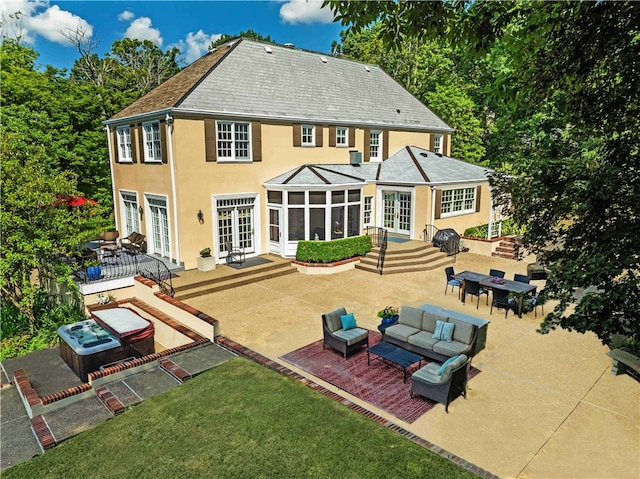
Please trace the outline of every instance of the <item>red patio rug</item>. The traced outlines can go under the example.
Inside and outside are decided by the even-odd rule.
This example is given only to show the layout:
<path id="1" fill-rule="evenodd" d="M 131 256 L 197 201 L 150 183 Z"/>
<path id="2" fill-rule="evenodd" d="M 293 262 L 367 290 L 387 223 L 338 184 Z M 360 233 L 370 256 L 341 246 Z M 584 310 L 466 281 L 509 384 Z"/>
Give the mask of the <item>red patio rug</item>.
<path id="1" fill-rule="evenodd" d="M 311 374 L 359 398 L 392 414 L 401 420 L 412 423 L 434 406 L 435 402 L 420 396 L 410 397 L 410 376 L 418 367 L 417 363 L 408 369 L 408 377 L 404 385 L 402 371 L 371 357 L 371 365 L 367 366 L 367 354 L 365 348 L 345 359 L 341 353 L 328 347 L 323 350 L 323 340 L 322 339 L 280 357 L 282 359 Z M 377 344 L 381 339 L 381 333 L 369 331 L 369 345 Z M 472 367 L 469 378 L 476 376 L 480 371 Z M 426 365 L 430 360 L 422 360 L 422 366 Z"/>

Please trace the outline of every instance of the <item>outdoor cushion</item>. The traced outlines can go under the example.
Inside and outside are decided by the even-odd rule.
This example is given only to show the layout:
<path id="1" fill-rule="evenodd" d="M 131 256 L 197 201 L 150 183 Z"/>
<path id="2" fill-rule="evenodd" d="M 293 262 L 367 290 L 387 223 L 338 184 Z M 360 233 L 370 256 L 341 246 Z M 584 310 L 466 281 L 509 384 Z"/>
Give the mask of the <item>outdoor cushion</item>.
<path id="1" fill-rule="evenodd" d="M 334 335 L 346 341 L 348 346 L 359 342 L 364 339 L 368 336 L 368 331 L 364 329 L 359 328 L 355 327 L 357 328 L 350 329 L 346 331 L 341 329 L 334 331 Z"/>
<path id="2" fill-rule="evenodd" d="M 413 382 L 415 380 L 428 383 L 432 383 L 436 384 L 443 381 L 442 376 L 437 374 L 437 371 L 440 365 L 437 363 L 430 363 L 416 371 L 411 377 Z"/>
<path id="3" fill-rule="evenodd" d="M 436 326 L 434 331 L 432 337 L 437 340 L 444 340 L 445 338 L 444 334 L 444 329 L 446 322 L 444 321 L 437 320 L 436 322 Z"/>
<path id="4" fill-rule="evenodd" d="M 415 334 L 420 332 L 420 329 L 415 328 L 402 324 L 397 324 L 390 327 L 385 330 L 385 336 L 387 335 L 392 338 L 407 342 L 409 337 Z"/>
<path id="5" fill-rule="evenodd" d="M 428 331 L 432 333 L 435 331 L 436 325 L 436 321 L 440 320 L 440 321 L 444 322 L 448 321 L 446 317 L 432 313 L 424 311 L 423 313 L 423 317 L 421 329 L 424 331 Z"/>
<path id="6" fill-rule="evenodd" d="M 407 306 L 402 306 L 398 322 L 400 324 L 410 326 L 416 329 L 420 330 L 422 326 L 423 311 L 419 309 Z"/>
<path id="7" fill-rule="evenodd" d="M 350 314 L 342 315 L 340 316 L 340 320 L 342 325 L 342 329 L 346 331 L 357 327 L 356 321 L 353 313 L 348 313 Z"/>
<path id="8" fill-rule="evenodd" d="M 467 322 L 462 321 L 451 318 L 448 319 L 449 323 L 453 323 L 455 326 L 453 334 L 453 340 L 468 344 L 472 342 L 474 330 L 474 325 Z"/>
<path id="9" fill-rule="evenodd" d="M 452 341 L 454 332 L 455 324 L 447 322 L 443 324 L 442 331 L 442 339 L 447 342 L 451 342 Z"/>
<path id="10" fill-rule="evenodd" d="M 445 367 L 441 375 L 442 381 L 447 381 L 450 376 L 452 371 L 467 361 L 467 355 L 462 354 L 457 356 L 454 360 Z"/>
<path id="11" fill-rule="evenodd" d="M 431 332 L 426 331 L 422 331 L 408 337 L 408 343 L 422 348 L 432 350 L 435 343 L 439 342 L 439 340 L 433 338 Z"/>
<path id="12" fill-rule="evenodd" d="M 458 358 L 458 356 L 453 356 L 445 361 L 440 367 L 437 372 L 438 375 L 442 375 L 444 371 L 447 366 Z"/>
<path id="13" fill-rule="evenodd" d="M 455 356 L 459 354 L 469 351 L 470 345 L 456 341 L 448 342 L 444 341 L 440 341 L 433 345 L 433 351 L 440 354 L 450 357 Z"/>
<path id="14" fill-rule="evenodd" d="M 346 311 L 344 307 L 342 307 L 335 310 L 325 314 L 327 326 L 332 333 L 342 328 L 340 317 L 342 315 L 346 315 Z"/>

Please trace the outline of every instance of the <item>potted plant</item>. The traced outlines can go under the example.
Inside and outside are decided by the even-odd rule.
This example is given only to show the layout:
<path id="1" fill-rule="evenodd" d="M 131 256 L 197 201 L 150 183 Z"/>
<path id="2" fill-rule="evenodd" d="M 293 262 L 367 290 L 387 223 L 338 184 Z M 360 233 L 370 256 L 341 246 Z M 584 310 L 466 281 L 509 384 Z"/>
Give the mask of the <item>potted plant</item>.
<path id="1" fill-rule="evenodd" d="M 197 268 L 202 271 L 210 271 L 216 268 L 216 258 L 211 255 L 211 248 L 205 247 L 200 250 L 199 255 L 197 259 Z"/>
<path id="2" fill-rule="evenodd" d="M 87 279 L 94 281 L 99 279 L 101 275 L 101 266 L 100 268 L 101 262 L 98 260 L 89 260 L 85 262 L 86 273 Z"/>
<path id="3" fill-rule="evenodd" d="M 204 248 L 200 250 L 200 256 L 203 257 L 210 257 L 211 255 L 211 248 L 207 247 Z"/>
<path id="4" fill-rule="evenodd" d="M 393 324 L 398 320 L 399 316 L 399 309 L 394 306 L 388 306 L 378 312 L 377 316 L 382 319 L 382 324 Z"/>

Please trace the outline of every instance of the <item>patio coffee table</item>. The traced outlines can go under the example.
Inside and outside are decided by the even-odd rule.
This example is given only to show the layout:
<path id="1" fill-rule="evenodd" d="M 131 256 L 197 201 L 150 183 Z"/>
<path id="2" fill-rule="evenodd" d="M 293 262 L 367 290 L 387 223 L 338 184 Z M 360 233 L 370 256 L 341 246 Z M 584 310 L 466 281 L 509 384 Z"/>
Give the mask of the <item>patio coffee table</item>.
<path id="1" fill-rule="evenodd" d="M 383 341 L 368 348 L 367 349 L 367 353 L 368 367 L 370 364 L 370 354 L 373 353 L 377 359 L 391 366 L 402 370 L 404 375 L 403 382 L 406 383 L 407 373 L 407 368 L 415 363 L 419 363 L 418 368 L 420 368 L 423 357 L 389 343 Z"/>

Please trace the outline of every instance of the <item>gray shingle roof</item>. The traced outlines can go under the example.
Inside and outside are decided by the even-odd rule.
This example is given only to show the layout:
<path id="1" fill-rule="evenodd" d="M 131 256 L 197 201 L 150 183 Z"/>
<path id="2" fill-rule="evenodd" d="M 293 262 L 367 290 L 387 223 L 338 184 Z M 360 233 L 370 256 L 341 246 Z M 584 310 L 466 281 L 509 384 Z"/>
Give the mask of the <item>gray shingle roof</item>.
<path id="1" fill-rule="evenodd" d="M 454 158 L 442 155 L 414 146 L 409 146 L 400 150 L 383 162 L 378 180 L 380 182 L 404 182 L 414 184 L 441 184 L 467 182 L 481 182 L 488 180 L 487 174 L 493 170 L 479 166 Z"/>
<path id="2" fill-rule="evenodd" d="M 340 164 L 305 165 L 295 168 L 265 182 L 264 186 L 288 186 L 292 187 L 315 186 L 332 186 L 362 184 L 374 180 L 378 170 L 379 164 L 368 163 L 359 165 Z"/>
<path id="3" fill-rule="evenodd" d="M 184 80 L 176 83 L 182 95 L 171 94 L 171 102 L 162 101 L 162 97 L 171 93 L 172 89 L 161 86 L 112 118 L 116 119 L 148 113 L 172 106 L 174 111 L 191 111 L 232 116 L 281 119 L 287 121 L 374 126 L 403 129 L 449 132 L 453 130 L 416 98 L 378 67 L 327 55 L 273 45 L 268 46 L 272 53 L 267 52 L 264 43 L 242 39 L 230 47 L 225 44 L 204 57 L 211 56 L 211 60 L 197 61 L 177 74 Z M 158 89 L 166 90 L 163 95 L 158 95 Z M 148 95 L 156 101 L 149 101 Z M 195 74 L 189 73 L 197 68 Z"/>

